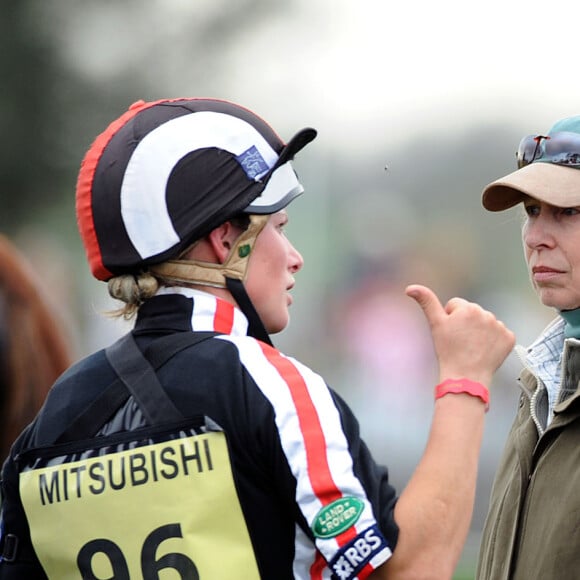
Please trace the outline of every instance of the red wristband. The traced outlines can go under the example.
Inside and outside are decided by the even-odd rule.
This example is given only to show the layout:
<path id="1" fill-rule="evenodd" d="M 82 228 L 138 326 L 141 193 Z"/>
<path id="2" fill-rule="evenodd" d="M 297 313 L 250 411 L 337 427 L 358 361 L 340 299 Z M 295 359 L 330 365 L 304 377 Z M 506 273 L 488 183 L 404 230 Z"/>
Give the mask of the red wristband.
<path id="1" fill-rule="evenodd" d="M 438 399 L 449 393 L 454 394 L 459 394 L 463 393 L 480 398 L 486 404 L 486 413 L 489 408 L 489 391 L 483 384 L 463 378 L 461 379 L 448 379 L 439 384 L 435 388 L 435 399 Z"/>

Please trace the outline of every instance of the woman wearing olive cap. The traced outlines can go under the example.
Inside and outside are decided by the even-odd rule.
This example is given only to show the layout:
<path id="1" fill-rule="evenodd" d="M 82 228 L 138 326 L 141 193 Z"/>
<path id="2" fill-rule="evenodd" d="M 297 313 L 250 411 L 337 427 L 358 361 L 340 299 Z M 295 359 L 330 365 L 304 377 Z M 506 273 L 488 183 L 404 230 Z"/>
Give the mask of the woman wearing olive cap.
<path id="1" fill-rule="evenodd" d="M 519 408 L 496 475 L 482 541 L 477 579 L 483 580 L 580 579 L 580 393 L 578 389 L 580 377 L 580 116 L 558 121 L 546 135 L 531 135 L 522 139 L 518 152 L 518 170 L 488 185 L 483 192 L 483 206 L 494 213 L 522 204 L 525 214 L 522 235 L 525 256 L 532 285 L 542 303 L 556 310 L 556 317 L 529 348 L 517 347 L 524 367 L 517 382 L 521 391 Z"/>
<path id="2" fill-rule="evenodd" d="M 3 506 L 0 578 L 158 579 L 166 572 L 182 579 L 279 579 L 450 578 L 462 549 L 471 516 L 482 431 L 491 377 L 513 347 L 514 335 L 490 313 L 457 297 L 443 306 L 428 288 L 412 285 L 407 291 L 422 307 L 431 327 L 440 367 L 432 429 L 423 459 L 400 498 L 389 483 L 386 469 L 377 465 L 359 435 L 358 425 L 347 404 L 312 370 L 274 348 L 269 337 L 287 326 L 292 289 L 304 259 L 285 236 L 286 205 L 304 191 L 291 166 L 291 158 L 317 135 L 313 129 L 303 129 L 285 144 L 261 118 L 236 104 L 210 99 L 179 99 L 138 103 L 99 136 L 83 160 L 77 186 L 77 217 L 93 276 L 108 283 L 110 294 L 126 303 L 120 312 L 127 318 L 137 313 L 134 330 L 114 344 L 71 367 L 55 384 L 41 413 L 16 443 L 3 471 Z"/>

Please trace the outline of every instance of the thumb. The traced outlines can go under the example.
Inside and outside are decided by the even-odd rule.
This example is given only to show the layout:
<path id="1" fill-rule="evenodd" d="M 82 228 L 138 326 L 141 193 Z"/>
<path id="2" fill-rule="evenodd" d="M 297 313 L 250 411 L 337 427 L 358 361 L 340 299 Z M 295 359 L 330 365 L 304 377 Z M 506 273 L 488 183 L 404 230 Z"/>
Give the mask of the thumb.
<path id="1" fill-rule="evenodd" d="M 435 322 L 446 314 L 443 307 L 435 293 L 429 288 L 425 286 L 413 284 L 407 287 L 405 291 L 406 295 L 414 299 L 422 309 L 430 325 L 433 325 Z"/>

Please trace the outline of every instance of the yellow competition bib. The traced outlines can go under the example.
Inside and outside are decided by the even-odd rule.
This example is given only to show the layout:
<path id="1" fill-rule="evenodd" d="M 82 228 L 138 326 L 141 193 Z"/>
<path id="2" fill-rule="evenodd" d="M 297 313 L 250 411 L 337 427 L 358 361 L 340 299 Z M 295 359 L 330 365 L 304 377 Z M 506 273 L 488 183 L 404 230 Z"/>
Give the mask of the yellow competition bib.
<path id="1" fill-rule="evenodd" d="M 259 575 L 251 543 L 235 489 L 225 436 L 222 432 L 210 432 L 114 452 L 79 460 L 63 457 L 61 464 L 25 470 L 20 475 L 20 493 L 30 526 L 33 545 L 47 576 L 52 580 L 213 580 L 235 578 L 258 580 Z"/>

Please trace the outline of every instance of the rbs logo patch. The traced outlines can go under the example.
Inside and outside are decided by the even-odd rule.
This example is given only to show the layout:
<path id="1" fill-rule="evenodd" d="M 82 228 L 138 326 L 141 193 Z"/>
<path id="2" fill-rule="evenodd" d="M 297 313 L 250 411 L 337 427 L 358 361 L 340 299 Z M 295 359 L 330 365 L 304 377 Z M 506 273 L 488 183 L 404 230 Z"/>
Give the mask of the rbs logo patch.
<path id="1" fill-rule="evenodd" d="M 340 580 L 351 580 L 356 577 L 359 573 L 371 560 L 376 559 L 376 565 L 382 563 L 391 556 L 391 551 L 376 525 L 368 529 L 340 550 L 335 557 L 329 564 L 336 578 Z"/>

